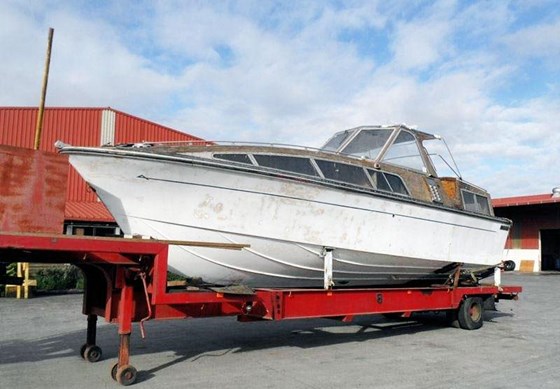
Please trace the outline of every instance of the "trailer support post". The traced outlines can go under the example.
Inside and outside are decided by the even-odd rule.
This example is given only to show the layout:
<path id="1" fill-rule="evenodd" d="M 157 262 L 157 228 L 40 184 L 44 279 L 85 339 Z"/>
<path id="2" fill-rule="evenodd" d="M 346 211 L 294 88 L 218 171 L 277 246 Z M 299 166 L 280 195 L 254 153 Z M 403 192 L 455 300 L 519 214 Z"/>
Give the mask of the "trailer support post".
<path id="1" fill-rule="evenodd" d="M 324 289 L 327 290 L 331 289 L 334 284 L 333 279 L 333 252 L 332 248 L 328 248 L 324 247 L 322 255 L 324 260 Z"/>
<path id="2" fill-rule="evenodd" d="M 97 319 L 97 315 L 93 314 L 88 314 L 87 319 L 87 328 L 86 343 L 88 346 L 91 345 L 95 345 L 96 343 L 96 335 Z"/>
<path id="3" fill-rule="evenodd" d="M 130 333 L 126 334 L 121 334 L 120 339 L 118 361 L 111 370 L 111 374 L 112 378 L 122 385 L 127 386 L 133 384 L 136 380 L 137 376 L 137 372 L 136 368 L 129 364 L 130 350 Z"/>
<path id="4" fill-rule="evenodd" d="M 118 310 L 118 320 L 120 341 L 119 348 L 118 361 L 111 370 L 111 377 L 124 386 L 128 386 L 136 381 L 137 371 L 135 367 L 130 364 L 130 337 L 132 330 L 133 312 L 133 306 L 136 302 L 134 298 L 134 290 L 130 272 L 120 268 L 121 272 L 117 271 L 118 276 L 122 282 L 118 283 L 122 286 Z"/>
<path id="5" fill-rule="evenodd" d="M 119 336 L 120 338 L 118 358 L 118 363 L 119 367 L 127 365 L 129 365 L 130 359 L 130 333 L 126 334 L 122 334 Z"/>
<path id="6" fill-rule="evenodd" d="M 86 339 L 86 343 L 81 347 L 80 353 L 83 358 L 87 361 L 93 363 L 99 361 L 102 357 L 102 352 L 101 348 L 96 345 L 96 338 L 97 314 L 88 314 L 87 321 Z"/>
<path id="7" fill-rule="evenodd" d="M 497 265 L 494 269 L 494 284 L 495 286 L 500 287 L 501 281 L 501 268 L 498 266 Z"/>

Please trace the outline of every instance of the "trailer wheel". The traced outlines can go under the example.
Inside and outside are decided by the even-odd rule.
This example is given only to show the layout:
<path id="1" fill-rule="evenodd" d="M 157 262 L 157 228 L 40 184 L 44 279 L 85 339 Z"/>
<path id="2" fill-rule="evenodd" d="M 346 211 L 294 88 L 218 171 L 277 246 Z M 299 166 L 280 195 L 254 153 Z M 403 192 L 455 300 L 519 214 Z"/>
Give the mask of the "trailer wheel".
<path id="1" fill-rule="evenodd" d="M 119 362 L 115 363 L 111 369 L 111 376 L 113 380 L 117 381 L 117 373 L 118 367 L 118 363 Z"/>
<path id="2" fill-rule="evenodd" d="M 89 345 L 86 343 L 82 345 L 80 349 L 80 356 L 83 358 L 81 359 L 85 359 L 85 351 L 86 349 Z"/>
<path id="3" fill-rule="evenodd" d="M 131 365 L 124 365 L 117 369 L 116 374 L 116 378 L 117 382 L 124 386 L 127 386 L 133 384 L 136 380 L 137 374 L 137 370 Z"/>
<path id="4" fill-rule="evenodd" d="M 88 362 L 93 362 L 91 363 L 97 362 L 101 359 L 102 355 L 102 351 L 101 348 L 95 345 L 90 345 L 85 348 L 83 356 Z"/>
<path id="5" fill-rule="evenodd" d="M 483 324 L 483 302 L 482 298 L 478 297 L 467 297 L 462 303 L 459 308 L 457 313 L 457 317 L 459 324 L 462 329 L 473 330 L 481 328 Z"/>

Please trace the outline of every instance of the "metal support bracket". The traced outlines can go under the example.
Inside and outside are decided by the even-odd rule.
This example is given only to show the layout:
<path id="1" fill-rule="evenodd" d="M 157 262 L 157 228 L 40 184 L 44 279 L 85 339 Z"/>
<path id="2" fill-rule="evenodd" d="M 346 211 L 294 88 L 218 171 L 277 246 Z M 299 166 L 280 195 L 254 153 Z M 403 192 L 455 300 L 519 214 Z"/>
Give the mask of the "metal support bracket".
<path id="1" fill-rule="evenodd" d="M 494 269 L 494 285 L 499 288 L 500 288 L 501 282 L 501 274 L 502 270 L 500 266 L 496 266 Z"/>
<path id="2" fill-rule="evenodd" d="M 324 289 L 327 290 L 331 289 L 334 285 L 333 276 L 333 249 L 331 248 L 324 247 L 322 252 L 322 256 L 324 260 Z"/>

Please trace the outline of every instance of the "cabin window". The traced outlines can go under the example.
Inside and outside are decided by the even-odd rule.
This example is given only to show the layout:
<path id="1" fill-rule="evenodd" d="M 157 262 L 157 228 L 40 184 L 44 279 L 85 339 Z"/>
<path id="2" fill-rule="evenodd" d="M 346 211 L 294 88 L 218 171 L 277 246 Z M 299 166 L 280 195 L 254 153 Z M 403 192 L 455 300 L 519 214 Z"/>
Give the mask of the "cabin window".
<path id="1" fill-rule="evenodd" d="M 343 153 L 359 157 L 365 157 L 371 159 L 375 159 L 389 138 L 393 130 L 391 129 L 376 129 L 374 130 L 363 130 L 343 149 Z"/>
<path id="2" fill-rule="evenodd" d="M 385 176 L 390 185 L 393 192 L 396 193 L 404 195 L 409 195 L 408 191 L 402 179 L 398 176 L 393 174 L 385 173 L 384 174 Z"/>
<path id="3" fill-rule="evenodd" d="M 259 165 L 260 166 L 268 167 L 291 172 L 313 176 L 318 176 L 317 172 L 308 158 L 273 155 L 258 155 L 254 154 L 253 156 Z"/>
<path id="4" fill-rule="evenodd" d="M 478 213 L 490 215 L 490 209 L 488 199 L 486 196 L 474 193 L 463 189 L 461 191 L 465 210 L 466 210 Z"/>
<path id="5" fill-rule="evenodd" d="M 364 170 L 360 167 L 336 162 L 323 160 L 315 160 L 322 172 L 325 178 L 333 180 L 371 188 L 371 184 L 368 179 Z"/>
<path id="6" fill-rule="evenodd" d="M 384 172 L 373 170 L 367 169 L 374 183 L 376 189 L 391 192 L 408 196 L 409 194 L 407 189 L 404 183 L 400 177 L 396 175 Z"/>
<path id="7" fill-rule="evenodd" d="M 411 133 L 403 130 L 399 134 L 394 142 L 385 154 L 383 160 L 386 162 L 412 169 L 426 172 L 426 169 L 420 153 L 416 139 Z"/>
<path id="8" fill-rule="evenodd" d="M 214 158 L 236 162 L 248 164 L 252 164 L 252 162 L 250 158 L 247 154 L 214 154 Z"/>

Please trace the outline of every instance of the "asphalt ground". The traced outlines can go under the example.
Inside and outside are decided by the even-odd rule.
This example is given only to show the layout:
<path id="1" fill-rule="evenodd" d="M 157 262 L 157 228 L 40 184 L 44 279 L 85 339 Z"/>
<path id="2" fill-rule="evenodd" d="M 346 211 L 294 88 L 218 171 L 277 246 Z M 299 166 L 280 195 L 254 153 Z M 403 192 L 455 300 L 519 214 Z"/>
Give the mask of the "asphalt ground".
<path id="1" fill-rule="evenodd" d="M 357 317 L 352 324 L 323 319 L 270 322 L 238 323 L 234 318 L 158 321 L 146 322 L 147 338 L 142 340 L 135 324 L 131 341 L 131 362 L 138 370 L 137 388 L 396 388 L 560 388 L 560 274 L 542 274 L 534 275 L 506 274 L 501 281 L 505 284 L 520 285 L 525 288 L 518 301 L 503 301 L 498 304 L 498 312 L 485 312 L 485 324 L 480 330 L 468 331 L 445 326 L 443 315 L 426 314 L 414 321 L 389 321 L 380 316 Z M 0 388 L 116 388 L 120 386 L 110 377 L 110 369 L 117 360 L 118 339 L 116 326 L 99 321 L 97 343 L 103 350 L 103 359 L 96 363 L 85 362 L 78 353 L 85 340 L 86 317 L 81 314 L 82 295 L 77 294 L 35 297 L 29 300 L 0 299 Z"/>

